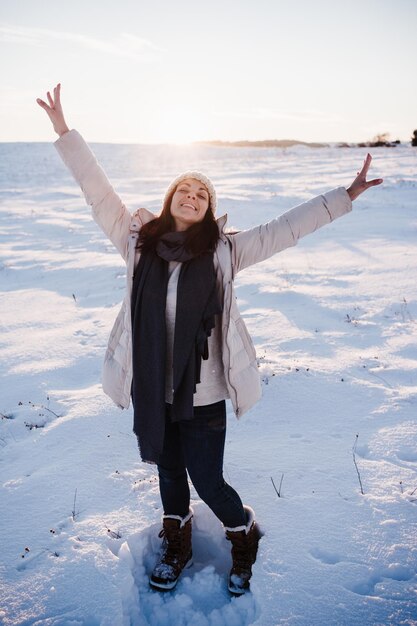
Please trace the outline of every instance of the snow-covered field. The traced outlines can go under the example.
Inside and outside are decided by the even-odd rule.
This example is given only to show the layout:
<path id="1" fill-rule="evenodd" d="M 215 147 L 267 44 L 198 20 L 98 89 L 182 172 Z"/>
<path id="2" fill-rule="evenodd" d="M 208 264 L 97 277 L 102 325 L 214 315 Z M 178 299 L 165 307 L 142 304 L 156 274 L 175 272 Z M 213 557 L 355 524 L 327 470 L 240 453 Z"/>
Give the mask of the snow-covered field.
<path id="1" fill-rule="evenodd" d="M 367 192 L 355 202 L 353 212 L 307 238 L 297 246 L 243 272 L 237 278 L 238 301 L 257 348 L 264 393 L 262 401 L 238 422 L 230 409 L 224 474 L 256 512 L 263 532 L 250 595 L 231 599 L 224 584 L 231 561 L 220 523 L 193 493 L 195 565 L 184 574 L 175 592 L 162 594 L 149 590 L 147 578 L 158 548 L 161 512 L 155 468 L 140 462 L 131 428 L 132 411 L 120 411 L 100 391 L 100 369 L 108 334 L 122 298 L 124 286 L 124 264 L 93 222 L 78 188 L 69 176 L 51 144 L 1 144 L 0 153 L 1 210 L 0 215 L 0 411 L 1 497 L 0 530 L 0 622 L 5 625 L 106 626 L 272 626 L 417 625 L 417 185 L 416 180 L 417 148 L 374 149 L 371 177 L 384 177 L 384 185 Z M 204 147 L 155 147 L 94 145 L 93 149 L 130 210 L 143 206 L 157 210 L 164 189 L 175 174 L 192 166 L 207 172 L 216 183 L 220 200 L 219 214 L 228 212 L 230 226 L 245 228 L 270 219 L 311 196 L 351 181 L 366 155 L 361 149 L 223 149 Z M 352 447 L 363 487 L 362 495 Z"/>

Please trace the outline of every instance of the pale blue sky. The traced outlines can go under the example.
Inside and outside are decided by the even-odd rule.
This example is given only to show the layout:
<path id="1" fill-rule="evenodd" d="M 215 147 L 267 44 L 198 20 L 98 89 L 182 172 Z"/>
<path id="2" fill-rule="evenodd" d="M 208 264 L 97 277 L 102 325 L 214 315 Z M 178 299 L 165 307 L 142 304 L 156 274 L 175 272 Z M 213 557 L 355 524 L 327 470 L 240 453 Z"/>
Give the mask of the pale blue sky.
<path id="1" fill-rule="evenodd" d="M 47 117 L 34 100 L 39 96 L 46 99 L 46 91 L 61 81 L 63 104 L 69 126 L 78 128 L 89 141 L 142 142 L 185 141 L 203 139 L 245 139 L 292 138 L 309 141 L 361 141 L 383 132 L 407 141 L 417 125 L 417 0 L 222 0 L 198 1 L 136 0 L 0 0 L 0 65 L 2 79 L 0 105 L 0 141 L 49 141 L 53 136 Z"/>

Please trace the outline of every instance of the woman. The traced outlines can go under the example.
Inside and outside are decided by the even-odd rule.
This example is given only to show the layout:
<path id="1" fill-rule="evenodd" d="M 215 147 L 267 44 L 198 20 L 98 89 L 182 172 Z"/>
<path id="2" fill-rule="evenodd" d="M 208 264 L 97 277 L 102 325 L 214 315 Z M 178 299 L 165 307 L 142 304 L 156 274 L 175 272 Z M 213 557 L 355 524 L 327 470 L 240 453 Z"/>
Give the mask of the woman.
<path id="1" fill-rule="evenodd" d="M 132 396 L 134 411 L 134 431 L 137 437 L 142 460 L 157 464 L 161 498 L 164 511 L 160 536 L 164 538 L 161 555 L 150 577 L 151 586 L 162 591 L 174 588 L 183 569 L 192 563 L 191 534 L 192 514 L 187 472 L 199 495 L 224 525 L 227 537 L 232 543 L 232 566 L 227 587 L 233 595 L 241 595 L 248 591 L 260 535 L 252 508 L 243 505 L 239 495 L 223 478 L 223 457 L 226 423 L 225 399 L 229 398 L 238 417 L 254 405 L 261 396 L 260 381 L 253 344 L 238 311 L 233 291 L 233 279 L 239 271 L 297 243 L 298 239 L 351 210 L 351 202 L 369 187 L 382 183 L 381 179 L 365 181 L 372 157 L 368 154 L 362 169 L 348 189 L 340 187 L 304 203 L 265 225 L 232 234 L 224 232 L 226 217 L 215 218 L 217 196 L 211 180 L 199 171 L 185 172 L 172 181 L 166 192 L 161 213 L 158 217 L 143 208 L 131 215 L 113 189 L 92 153 L 80 135 L 66 125 L 60 100 L 60 87 L 58 83 L 52 96 L 47 92 L 48 104 L 39 98 L 38 103 L 47 113 L 59 138 L 55 146 L 92 206 L 94 218 L 122 255 L 127 265 L 127 286 L 125 299 L 110 336 L 103 372 L 103 389 L 121 408 L 128 408 Z"/>

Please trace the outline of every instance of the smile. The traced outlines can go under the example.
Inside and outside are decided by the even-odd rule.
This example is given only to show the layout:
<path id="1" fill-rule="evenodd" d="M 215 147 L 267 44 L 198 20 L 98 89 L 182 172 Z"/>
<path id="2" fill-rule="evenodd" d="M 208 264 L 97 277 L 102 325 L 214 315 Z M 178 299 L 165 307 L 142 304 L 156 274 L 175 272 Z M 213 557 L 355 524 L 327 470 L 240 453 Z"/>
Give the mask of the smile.
<path id="1" fill-rule="evenodd" d="M 180 206 L 185 207 L 187 207 L 193 209 L 194 211 L 198 211 L 196 210 L 198 209 L 191 204 L 185 203 Z"/>

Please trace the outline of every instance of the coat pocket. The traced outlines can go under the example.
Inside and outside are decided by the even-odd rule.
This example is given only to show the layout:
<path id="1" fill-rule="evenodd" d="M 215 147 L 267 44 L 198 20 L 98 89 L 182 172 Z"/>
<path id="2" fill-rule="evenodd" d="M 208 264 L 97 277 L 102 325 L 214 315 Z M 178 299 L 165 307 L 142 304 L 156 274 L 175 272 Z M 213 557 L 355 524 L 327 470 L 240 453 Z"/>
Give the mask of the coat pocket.
<path id="1" fill-rule="evenodd" d="M 256 359 L 256 352 L 251 338 L 244 322 L 242 318 L 237 318 L 239 319 L 235 320 L 236 329 L 242 342 L 249 360 L 251 362 Z"/>
<path id="2" fill-rule="evenodd" d="M 117 360 L 123 364 L 121 360 L 121 354 L 123 351 L 127 352 L 128 342 L 128 338 L 125 323 L 125 313 L 126 307 L 124 302 L 117 316 L 109 336 L 107 352 L 113 355 L 118 352 Z"/>

